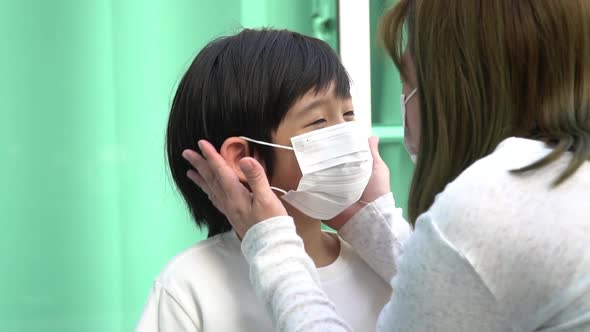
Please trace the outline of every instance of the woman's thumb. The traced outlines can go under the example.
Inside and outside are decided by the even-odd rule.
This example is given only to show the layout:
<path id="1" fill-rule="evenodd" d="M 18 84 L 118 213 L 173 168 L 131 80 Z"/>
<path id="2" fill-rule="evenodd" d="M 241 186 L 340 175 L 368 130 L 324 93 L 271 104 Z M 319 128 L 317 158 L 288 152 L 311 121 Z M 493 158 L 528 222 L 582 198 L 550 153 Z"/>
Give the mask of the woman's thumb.
<path id="1" fill-rule="evenodd" d="M 245 176 L 252 193 L 258 196 L 263 196 L 268 194 L 269 192 L 272 193 L 268 180 L 265 173 L 264 169 L 257 160 L 247 157 L 240 160 L 239 166 Z"/>
<path id="2" fill-rule="evenodd" d="M 369 139 L 369 144 L 371 152 L 373 159 L 381 162 L 383 161 L 379 153 L 378 147 L 379 141 L 379 137 L 377 136 L 371 136 Z"/>

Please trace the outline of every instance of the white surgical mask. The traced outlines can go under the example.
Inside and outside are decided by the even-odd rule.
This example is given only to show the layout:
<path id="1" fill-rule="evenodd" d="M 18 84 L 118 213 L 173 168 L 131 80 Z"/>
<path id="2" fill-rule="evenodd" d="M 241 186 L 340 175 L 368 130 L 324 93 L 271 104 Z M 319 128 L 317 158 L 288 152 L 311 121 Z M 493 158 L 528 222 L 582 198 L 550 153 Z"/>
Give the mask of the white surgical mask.
<path id="1" fill-rule="evenodd" d="M 402 122 L 404 126 L 404 144 L 406 149 L 409 154 L 412 161 L 416 164 L 417 155 L 417 151 L 415 151 L 411 148 L 409 143 L 408 132 L 409 132 L 406 120 L 406 111 L 407 113 L 406 105 L 409 100 L 417 93 L 417 87 L 409 94 L 407 98 L 404 94 L 401 94 L 400 102 L 401 108 Z"/>
<path id="2" fill-rule="evenodd" d="M 283 193 L 282 199 L 307 215 L 316 219 L 325 220 L 331 219 L 359 200 L 368 182 L 372 172 L 372 158 L 368 143 L 368 139 L 359 126 L 354 120 L 340 124 L 316 130 L 300 135 L 291 138 L 292 147 L 273 144 L 255 140 L 245 137 L 240 138 L 256 143 L 284 149 L 293 150 L 302 173 L 302 177 L 296 190 L 287 192 L 281 188 L 270 187 Z"/>

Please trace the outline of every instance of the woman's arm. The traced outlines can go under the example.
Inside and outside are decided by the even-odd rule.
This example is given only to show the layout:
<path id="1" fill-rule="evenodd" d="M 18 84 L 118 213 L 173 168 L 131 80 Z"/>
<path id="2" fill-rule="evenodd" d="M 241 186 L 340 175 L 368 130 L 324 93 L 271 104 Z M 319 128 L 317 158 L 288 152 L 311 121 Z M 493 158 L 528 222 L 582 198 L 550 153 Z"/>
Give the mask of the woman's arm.
<path id="1" fill-rule="evenodd" d="M 278 330 L 284 332 L 297 331 L 338 332 L 351 331 L 350 327 L 337 315 L 334 306 L 320 287 L 319 279 L 314 263 L 305 252 L 302 240 L 296 233 L 295 227 L 291 217 L 275 217 L 254 225 L 246 234 L 242 241 L 242 251 L 249 264 L 251 281 L 259 298 L 264 302 L 272 316 Z"/>
<path id="2" fill-rule="evenodd" d="M 303 243 L 296 233 L 292 219 L 288 217 L 276 217 L 255 225 L 247 232 L 242 242 L 242 250 L 250 266 L 250 278 L 259 298 L 264 301 L 280 331 L 349 331 L 350 329 L 338 316 L 332 304 L 319 286 L 319 281 L 314 264 L 304 251 Z M 362 209 L 344 226 L 338 232 L 388 284 L 396 270 L 397 262 L 402 249 L 402 243 L 410 236 L 410 229 L 402 214 L 401 209 L 396 209 L 393 197 L 391 192 L 379 198 Z"/>
<path id="3" fill-rule="evenodd" d="M 473 332 L 513 331 L 494 295 L 466 257 L 453 246 L 430 220 L 423 218 L 418 222 L 416 231 L 404 246 L 404 254 L 400 259 L 398 273 L 393 279 L 392 286 L 395 290 L 391 299 L 380 315 L 378 330 L 384 332 L 411 331 L 415 332 L 438 331 Z M 312 261 L 305 253 L 301 239 L 296 234 L 292 220 L 283 218 L 273 218 L 253 226 L 242 241 L 242 250 L 250 265 L 251 281 L 258 295 L 266 304 L 280 331 L 350 331 L 349 327 L 339 318 L 332 305 L 320 288 L 317 274 Z"/>
<path id="4" fill-rule="evenodd" d="M 369 204 L 352 217 L 338 232 L 341 237 L 354 248 L 359 255 L 385 282 L 389 283 L 393 277 L 397 270 L 398 261 L 399 257 L 403 251 L 403 244 L 409 237 L 411 233 L 409 225 L 404 218 L 401 209 L 395 207 L 395 201 L 391 192 L 380 197 L 372 203 Z"/>

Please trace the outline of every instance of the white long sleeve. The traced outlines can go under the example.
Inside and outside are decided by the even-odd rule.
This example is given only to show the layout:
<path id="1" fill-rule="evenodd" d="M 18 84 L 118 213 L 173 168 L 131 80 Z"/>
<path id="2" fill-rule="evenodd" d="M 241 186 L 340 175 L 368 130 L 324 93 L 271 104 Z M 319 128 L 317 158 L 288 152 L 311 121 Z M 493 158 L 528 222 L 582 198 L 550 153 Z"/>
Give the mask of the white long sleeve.
<path id="1" fill-rule="evenodd" d="M 467 260 L 460 256 L 441 235 L 430 222 L 422 222 L 407 245 L 408 254 L 401 259 L 395 254 L 400 246 L 396 240 L 382 239 L 377 238 L 377 245 L 373 247 L 373 242 L 365 240 L 357 241 L 357 245 L 369 260 L 369 264 L 384 277 L 392 273 L 391 263 L 378 256 L 378 248 L 383 249 L 379 243 L 392 243 L 393 247 L 385 248 L 385 255 L 392 255 L 393 261 L 400 260 L 399 269 L 402 274 L 412 274 L 413 278 L 395 278 L 396 293 L 381 314 L 378 331 L 477 331 L 486 332 L 511 330 L 503 326 L 493 297 Z M 268 305 L 279 331 L 319 331 L 349 331 L 319 287 L 316 271 L 310 258 L 306 254 L 289 217 L 269 219 L 248 232 L 242 243 L 242 249 L 251 268 L 251 278 L 259 297 Z M 376 220 L 364 219 L 367 229 L 376 233 L 356 233 L 360 239 L 369 234 L 386 239 L 386 229 L 380 229 L 368 225 L 389 225 L 384 222 L 367 222 Z M 458 320 L 448 319 L 461 310 L 470 310 L 475 313 L 487 313 L 483 318 L 477 314 Z M 423 318 L 430 316 L 442 315 L 446 319 L 436 320 Z M 465 293 L 467 298 L 457 298 Z M 449 300 L 431 301 L 436 298 Z M 375 206 L 364 208 L 372 210 Z M 363 223 L 357 219 L 358 225 Z"/>
<path id="2" fill-rule="evenodd" d="M 242 242 L 242 250 L 246 259 L 250 265 L 250 277 L 258 296 L 265 302 L 275 321 L 276 325 L 280 331 L 311 331 L 334 332 L 351 330 L 337 314 L 333 305 L 320 289 L 316 270 L 312 261 L 305 253 L 303 243 L 296 233 L 295 227 L 290 217 L 278 217 L 267 220 L 252 227 L 247 233 Z M 395 270 L 397 256 L 401 250 L 401 241 L 409 236 L 409 227 L 401 214 L 401 209 L 395 209 L 393 197 L 390 192 L 365 207 L 355 215 L 339 233 L 379 276 L 389 283 Z M 398 234 L 401 239 L 395 238 Z"/>
<path id="3" fill-rule="evenodd" d="M 402 215 L 403 211 L 395 206 L 395 201 L 392 193 L 388 193 L 365 207 L 356 214 L 340 229 L 338 233 L 346 242 L 350 244 L 363 260 L 378 274 L 382 277 L 385 282 L 390 283 L 397 270 L 398 258 L 403 251 L 403 244 L 410 236 L 411 230 L 409 225 Z"/>
<path id="4" fill-rule="evenodd" d="M 520 176 L 511 174 L 509 170 L 528 165 L 551 152 L 540 142 L 511 138 L 502 143 L 494 153 L 471 166 L 439 195 L 431 208 L 418 219 L 415 232 L 403 245 L 403 254 L 395 267 L 381 266 L 388 263 L 379 257 L 378 243 L 382 237 L 391 236 L 394 232 L 371 234 L 373 241 L 357 241 L 355 247 L 365 252 L 362 257 L 384 277 L 397 271 L 392 283 L 394 291 L 391 302 L 387 304 L 380 317 L 379 331 L 445 331 L 463 332 L 480 331 L 590 332 L 590 211 L 587 206 L 590 195 L 590 163 L 585 163 L 567 182 L 553 189 L 551 183 L 567 165 L 571 157 L 567 155 L 546 167 Z M 258 293 L 269 306 L 280 331 L 348 331 L 329 304 L 318 290 L 313 264 L 305 254 L 290 220 L 280 218 L 259 223 L 247 234 L 241 248 L 250 265 L 252 282 Z M 353 242 L 355 237 L 362 237 L 376 229 L 359 227 L 345 236 Z M 386 248 L 382 253 L 395 259 L 401 241 L 392 241 L 392 248 Z"/>
<path id="5" fill-rule="evenodd" d="M 335 308 L 320 287 L 318 275 L 313 262 L 305 252 L 303 242 L 296 233 L 295 227 L 291 217 L 275 217 L 253 226 L 246 234 L 241 245 L 244 255 L 250 266 L 250 277 L 258 296 L 267 306 L 279 331 L 305 331 L 330 332 L 351 331 L 350 327 L 337 315 Z"/>

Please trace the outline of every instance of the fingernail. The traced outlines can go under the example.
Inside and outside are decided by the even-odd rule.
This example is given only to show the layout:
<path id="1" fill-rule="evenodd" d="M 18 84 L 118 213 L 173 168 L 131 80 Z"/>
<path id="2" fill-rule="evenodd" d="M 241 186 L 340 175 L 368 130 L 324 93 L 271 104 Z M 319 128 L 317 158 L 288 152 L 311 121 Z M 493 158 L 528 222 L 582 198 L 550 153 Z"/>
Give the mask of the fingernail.
<path id="1" fill-rule="evenodd" d="M 202 142 L 200 139 L 198 142 L 198 146 L 201 151 L 202 149 Z"/>
<path id="2" fill-rule="evenodd" d="M 181 156 L 185 159 L 188 159 L 188 151 L 186 150 L 184 150 L 181 155 L 183 155 Z"/>
<path id="3" fill-rule="evenodd" d="M 241 167 L 243 171 L 248 172 L 250 172 L 252 170 L 252 166 L 251 162 L 246 160 L 241 163 Z"/>

